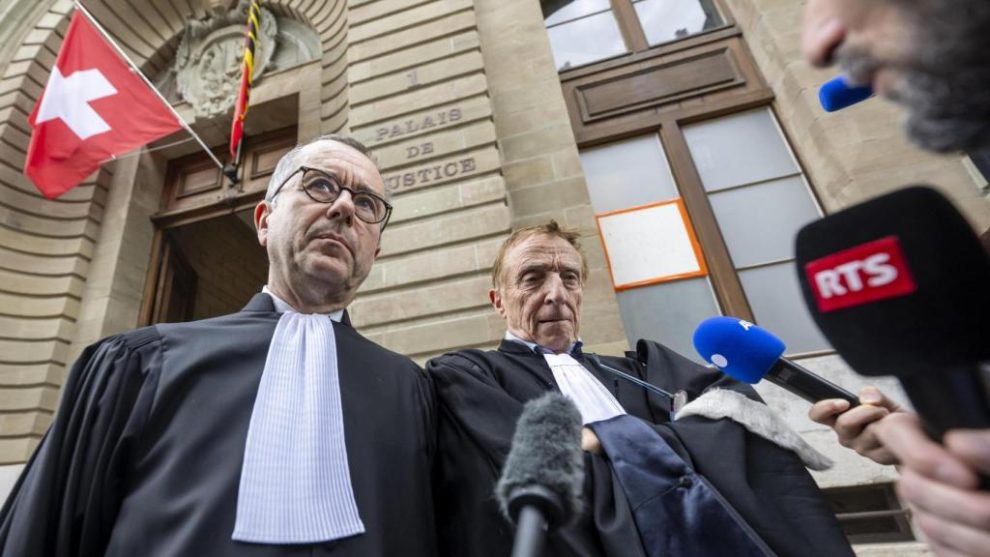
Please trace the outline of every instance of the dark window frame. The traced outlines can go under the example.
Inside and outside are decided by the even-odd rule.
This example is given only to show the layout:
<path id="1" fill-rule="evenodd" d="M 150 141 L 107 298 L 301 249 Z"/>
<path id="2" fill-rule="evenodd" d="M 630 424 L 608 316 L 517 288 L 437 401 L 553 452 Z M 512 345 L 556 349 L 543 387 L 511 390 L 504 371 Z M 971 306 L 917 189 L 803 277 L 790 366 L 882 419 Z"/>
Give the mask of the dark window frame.
<path id="1" fill-rule="evenodd" d="M 772 106 L 774 94 L 765 81 L 743 39 L 734 17 L 722 0 L 713 0 L 724 22 L 723 26 L 653 46 L 648 44 L 631 0 L 609 0 L 630 52 L 558 71 L 578 147 L 582 149 L 651 133 L 659 136 L 674 178 L 705 256 L 709 280 L 722 313 L 756 322 L 753 312 L 730 254 L 682 131 L 682 126 L 766 106 L 779 123 L 780 119 Z M 602 117 L 586 115 L 579 99 L 581 89 L 598 83 L 616 81 L 644 73 L 652 66 L 659 67 L 672 61 L 685 60 L 694 61 L 714 52 L 725 52 L 742 82 L 727 88 L 699 91 L 683 101 L 679 99 L 644 108 L 633 106 L 630 110 Z M 815 203 L 827 214 L 827 208 L 820 198 L 798 153 L 793 151 L 793 143 L 786 130 L 781 127 L 782 137 L 793 153 Z M 831 349 L 789 355 L 793 357 L 809 357 L 834 353 Z M 695 98 L 703 98 L 703 103 L 691 102 Z"/>
<path id="2" fill-rule="evenodd" d="M 548 27 L 557 27 L 584 18 L 610 11 L 613 15 L 627 48 L 626 52 L 591 62 L 571 67 L 561 71 L 562 78 L 565 74 L 596 66 L 601 63 L 623 59 L 659 49 L 677 48 L 680 43 L 712 34 L 716 34 L 735 27 L 736 23 L 722 0 L 712 0 L 722 20 L 722 25 L 677 39 L 651 46 L 635 9 L 633 0 L 609 0 L 609 10 L 603 10 L 573 18 L 565 21 L 556 23 Z"/>

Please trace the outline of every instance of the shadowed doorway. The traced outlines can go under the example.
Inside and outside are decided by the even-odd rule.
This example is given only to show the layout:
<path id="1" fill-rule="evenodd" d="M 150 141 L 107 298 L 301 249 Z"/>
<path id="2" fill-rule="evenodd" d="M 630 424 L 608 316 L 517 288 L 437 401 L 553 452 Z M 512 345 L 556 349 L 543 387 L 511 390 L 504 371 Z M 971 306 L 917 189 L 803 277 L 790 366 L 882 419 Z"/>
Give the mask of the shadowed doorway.
<path id="1" fill-rule="evenodd" d="M 159 213 L 153 217 L 156 229 L 141 315 L 142 324 L 186 321 L 211 317 L 238 311 L 267 281 L 268 262 L 265 250 L 258 243 L 253 221 L 253 207 L 262 199 L 270 176 L 279 158 L 296 143 L 296 131 L 294 127 L 267 134 L 245 147 L 239 185 L 232 186 L 206 156 L 197 154 L 175 160 L 170 163 Z"/>

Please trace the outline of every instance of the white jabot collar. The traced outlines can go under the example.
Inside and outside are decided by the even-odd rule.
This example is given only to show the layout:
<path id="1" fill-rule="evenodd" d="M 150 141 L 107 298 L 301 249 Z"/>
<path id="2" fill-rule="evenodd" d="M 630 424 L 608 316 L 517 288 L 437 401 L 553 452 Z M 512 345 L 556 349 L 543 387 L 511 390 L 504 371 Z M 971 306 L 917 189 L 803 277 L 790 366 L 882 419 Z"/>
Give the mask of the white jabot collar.
<path id="1" fill-rule="evenodd" d="M 584 424 L 606 420 L 626 413 L 613 394 L 578 361 L 572 355 L 579 352 L 583 344 L 580 339 L 571 345 L 567 352 L 557 354 L 550 349 L 522 339 L 507 330 L 505 336 L 506 340 L 525 345 L 536 354 L 541 355 L 548 365 L 560 391 L 574 402 L 581 414 Z"/>
<path id="2" fill-rule="evenodd" d="M 299 313 L 265 287 L 262 291 L 271 297 L 276 308 L 281 314 L 274 330 L 251 415 L 245 448 L 239 486 L 233 539 L 242 542 L 266 544 L 320 543 L 362 534 L 364 529 L 351 482 L 345 439 L 335 327 L 330 319 L 339 320 L 344 310 L 328 315 Z"/>

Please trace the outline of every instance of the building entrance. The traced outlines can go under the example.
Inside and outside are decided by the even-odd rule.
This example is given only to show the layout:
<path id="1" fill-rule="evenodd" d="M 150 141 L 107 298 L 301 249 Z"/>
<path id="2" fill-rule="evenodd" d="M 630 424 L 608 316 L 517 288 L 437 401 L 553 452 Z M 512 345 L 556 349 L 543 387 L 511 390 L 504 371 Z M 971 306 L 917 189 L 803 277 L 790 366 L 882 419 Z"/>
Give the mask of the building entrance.
<path id="1" fill-rule="evenodd" d="M 267 134 L 246 147 L 240 172 L 241 182 L 237 186 L 231 185 L 205 155 L 194 155 L 170 162 L 159 213 L 152 217 L 156 228 L 141 314 L 142 325 L 186 321 L 221 315 L 239 310 L 266 283 L 268 266 L 266 252 L 258 243 L 253 222 L 253 208 L 263 197 L 270 176 L 279 158 L 296 143 L 296 128 L 292 127 Z"/>

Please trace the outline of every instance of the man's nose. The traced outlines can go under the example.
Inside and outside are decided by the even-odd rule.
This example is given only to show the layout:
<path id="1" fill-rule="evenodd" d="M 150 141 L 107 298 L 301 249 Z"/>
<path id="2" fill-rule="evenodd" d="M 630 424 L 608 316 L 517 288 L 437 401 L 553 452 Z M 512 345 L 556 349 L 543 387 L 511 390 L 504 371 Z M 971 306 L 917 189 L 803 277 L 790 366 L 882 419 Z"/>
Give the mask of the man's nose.
<path id="1" fill-rule="evenodd" d="M 355 215 L 355 209 L 351 192 L 346 190 L 342 190 L 337 198 L 327 207 L 326 217 L 332 220 L 337 219 L 343 220 L 346 225 L 351 225 Z"/>
<path id="2" fill-rule="evenodd" d="M 834 0 L 809 0 L 805 10 L 802 32 L 802 50 L 806 60 L 815 66 L 822 67 L 831 64 L 833 54 L 843 41 L 846 33 L 845 27 L 835 14 L 831 2 Z"/>
<path id="3" fill-rule="evenodd" d="M 558 273 L 549 273 L 546 278 L 545 284 L 544 285 L 546 293 L 544 303 L 557 303 L 563 300 L 566 290 L 563 280 Z"/>

